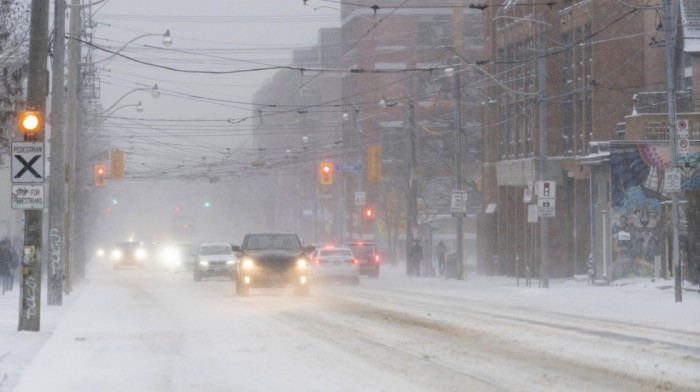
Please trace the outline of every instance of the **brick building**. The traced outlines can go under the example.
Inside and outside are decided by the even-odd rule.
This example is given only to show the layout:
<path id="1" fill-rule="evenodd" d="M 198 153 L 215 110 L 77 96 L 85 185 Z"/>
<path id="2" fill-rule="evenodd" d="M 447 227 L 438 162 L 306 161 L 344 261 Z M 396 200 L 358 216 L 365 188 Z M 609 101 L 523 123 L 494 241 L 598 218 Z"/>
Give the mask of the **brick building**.
<path id="1" fill-rule="evenodd" d="M 539 273 L 541 220 L 528 224 L 527 205 L 523 200 L 524 191 L 540 178 L 540 134 L 545 135 L 547 180 L 556 180 L 556 217 L 547 219 L 549 230 L 549 276 L 560 277 L 584 273 L 591 248 L 591 207 L 600 201 L 592 191 L 590 171 L 600 160 L 599 142 L 607 142 L 616 138 L 618 126 L 632 110 L 634 94 L 662 90 L 665 85 L 665 72 L 663 32 L 656 29 L 660 21 L 657 10 L 632 7 L 625 3 L 612 0 L 567 0 L 546 5 L 537 2 L 516 0 L 507 2 L 488 1 L 484 13 L 486 70 L 493 76 L 493 81 L 487 89 L 483 114 L 483 204 L 479 219 L 479 259 L 481 271 L 513 275 L 520 267 L 517 262 L 530 263 L 535 272 Z M 544 99 L 537 99 L 542 81 Z"/>

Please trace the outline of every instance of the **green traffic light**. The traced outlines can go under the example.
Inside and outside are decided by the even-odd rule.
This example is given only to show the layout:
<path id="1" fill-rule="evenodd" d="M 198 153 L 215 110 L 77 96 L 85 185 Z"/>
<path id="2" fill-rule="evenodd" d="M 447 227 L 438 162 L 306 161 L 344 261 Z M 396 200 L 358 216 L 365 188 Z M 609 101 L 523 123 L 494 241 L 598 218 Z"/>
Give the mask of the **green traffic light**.
<path id="1" fill-rule="evenodd" d="M 209 203 L 211 202 L 206 201 L 208 202 L 204 202 L 204 206 L 207 208 L 209 208 L 211 204 Z"/>
<path id="2" fill-rule="evenodd" d="M 113 199 L 112 202 L 114 205 L 118 204 L 118 200 L 117 199 Z"/>

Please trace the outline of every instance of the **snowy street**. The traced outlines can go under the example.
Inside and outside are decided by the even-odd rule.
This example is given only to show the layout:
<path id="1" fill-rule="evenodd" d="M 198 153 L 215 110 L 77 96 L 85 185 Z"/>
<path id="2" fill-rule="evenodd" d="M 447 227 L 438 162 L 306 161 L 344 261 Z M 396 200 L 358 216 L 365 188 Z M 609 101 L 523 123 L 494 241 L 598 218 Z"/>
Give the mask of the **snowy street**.
<path id="1" fill-rule="evenodd" d="M 549 290 L 515 284 L 515 279 L 478 277 L 463 281 L 405 277 L 402 267 L 385 266 L 379 279 L 364 279 L 358 287 L 335 284 L 314 285 L 309 297 L 298 297 L 284 289 L 254 289 L 248 298 L 235 297 L 235 283 L 224 278 L 194 283 L 190 274 L 170 274 L 157 268 L 114 271 L 101 264 L 93 264 L 86 283 L 60 307 L 43 306 L 42 332 L 16 332 L 17 289 L 1 298 L 0 351 L 0 391 L 224 391 L 233 390 L 256 391 L 505 391 L 528 390 L 547 391 L 698 390 L 700 386 L 700 295 L 687 291 L 683 303 L 673 303 L 673 290 L 662 290 L 637 280 L 620 287 L 590 287 L 585 282 L 553 281 Z"/>

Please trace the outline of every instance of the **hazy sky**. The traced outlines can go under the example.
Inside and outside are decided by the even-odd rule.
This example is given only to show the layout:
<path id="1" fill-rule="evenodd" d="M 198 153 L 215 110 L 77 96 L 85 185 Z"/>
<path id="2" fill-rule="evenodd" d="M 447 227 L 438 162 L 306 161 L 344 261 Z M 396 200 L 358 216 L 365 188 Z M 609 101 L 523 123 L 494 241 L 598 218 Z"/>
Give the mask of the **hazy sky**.
<path id="1" fill-rule="evenodd" d="M 339 12 L 326 7 L 337 7 L 336 3 L 310 1 L 306 7 L 301 0 L 238 0 L 234 1 L 212 0 L 188 1 L 148 0 L 109 0 L 106 5 L 93 7 L 94 44 L 116 50 L 133 38 L 147 33 L 161 34 L 170 29 L 174 45 L 164 49 L 159 36 L 144 37 L 129 45 L 120 53 L 142 61 L 186 71 L 214 72 L 244 70 L 290 64 L 292 50 L 314 46 L 318 41 L 318 28 L 340 26 Z M 182 164 L 193 164 L 199 159 L 221 159 L 222 149 L 212 152 L 212 145 L 220 146 L 229 143 L 229 148 L 249 138 L 251 121 L 237 122 L 251 115 L 252 94 L 272 75 L 272 71 L 245 72 L 234 74 L 214 74 L 172 71 L 137 63 L 120 57 L 100 64 L 100 90 L 102 106 L 107 108 L 129 91 L 158 84 L 162 94 L 158 99 L 152 98 L 148 91 L 139 91 L 124 98 L 117 107 L 142 102 L 145 111 L 138 114 L 132 106 L 121 108 L 106 122 L 114 144 L 126 149 L 139 137 L 148 137 L 135 148 L 162 145 L 164 154 L 176 154 L 180 146 Z M 95 49 L 93 62 L 110 55 Z M 228 143 L 221 135 L 240 135 Z M 122 118 L 151 119 L 147 122 Z M 152 118 L 169 121 L 153 123 Z M 195 119 L 209 120 L 204 122 L 190 122 Z"/>

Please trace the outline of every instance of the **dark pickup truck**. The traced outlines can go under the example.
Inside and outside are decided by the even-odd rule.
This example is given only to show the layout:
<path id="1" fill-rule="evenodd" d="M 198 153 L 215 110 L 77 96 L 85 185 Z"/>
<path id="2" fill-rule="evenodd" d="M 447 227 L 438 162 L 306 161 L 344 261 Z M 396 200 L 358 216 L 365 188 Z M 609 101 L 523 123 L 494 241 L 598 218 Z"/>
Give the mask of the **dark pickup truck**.
<path id="1" fill-rule="evenodd" d="M 233 251 L 237 253 L 236 274 L 236 294 L 243 296 L 248 295 L 251 287 L 266 287 L 293 286 L 296 292 L 301 295 L 307 295 L 309 291 L 309 262 L 307 254 L 313 252 L 314 246 L 304 247 L 296 234 L 289 233 L 265 232 L 246 234 L 240 246 L 233 246 Z"/>

